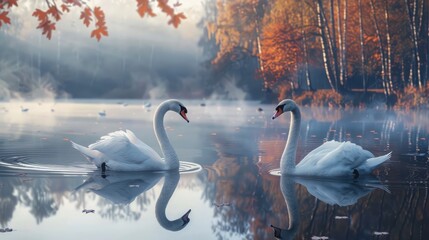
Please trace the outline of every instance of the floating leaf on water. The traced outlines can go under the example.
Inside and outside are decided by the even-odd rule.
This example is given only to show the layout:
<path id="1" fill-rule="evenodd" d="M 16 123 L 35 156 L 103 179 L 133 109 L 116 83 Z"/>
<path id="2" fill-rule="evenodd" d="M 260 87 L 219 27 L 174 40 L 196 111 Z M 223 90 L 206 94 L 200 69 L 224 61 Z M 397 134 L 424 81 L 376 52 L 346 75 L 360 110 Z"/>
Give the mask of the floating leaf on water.
<path id="1" fill-rule="evenodd" d="M 376 231 L 375 230 L 374 235 L 380 236 L 378 235 L 387 235 L 390 233 L 386 232 L 381 232 Z"/>
<path id="2" fill-rule="evenodd" d="M 325 236 L 312 236 L 311 239 L 314 240 L 325 240 L 330 238 L 326 236 Z"/>

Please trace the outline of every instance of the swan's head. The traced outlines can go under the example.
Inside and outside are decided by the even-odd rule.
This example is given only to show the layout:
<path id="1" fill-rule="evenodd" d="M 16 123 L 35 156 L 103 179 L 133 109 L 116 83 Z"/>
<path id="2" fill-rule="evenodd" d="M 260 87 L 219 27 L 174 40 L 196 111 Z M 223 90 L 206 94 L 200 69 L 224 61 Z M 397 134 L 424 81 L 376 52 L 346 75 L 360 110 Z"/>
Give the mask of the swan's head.
<path id="1" fill-rule="evenodd" d="M 161 104 L 167 104 L 169 110 L 171 110 L 178 113 L 184 119 L 189 123 L 189 121 L 186 114 L 188 113 L 187 109 L 180 101 L 174 99 L 168 100 Z"/>
<path id="2" fill-rule="evenodd" d="M 286 100 L 283 100 L 277 105 L 275 109 L 276 111 L 272 118 L 273 119 L 277 118 L 279 116 L 284 113 L 289 111 L 293 111 L 297 106 L 295 102 L 293 100 L 289 99 L 284 99 Z"/>

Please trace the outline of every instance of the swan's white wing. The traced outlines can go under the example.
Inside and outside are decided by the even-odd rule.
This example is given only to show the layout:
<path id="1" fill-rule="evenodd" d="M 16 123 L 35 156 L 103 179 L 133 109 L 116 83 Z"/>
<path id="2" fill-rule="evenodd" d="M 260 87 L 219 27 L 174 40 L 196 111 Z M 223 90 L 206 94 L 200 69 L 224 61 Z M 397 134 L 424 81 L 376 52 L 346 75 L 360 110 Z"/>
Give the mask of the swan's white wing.
<path id="1" fill-rule="evenodd" d="M 116 131 L 109 134 L 100 138 L 100 140 L 95 143 L 90 145 L 89 148 L 94 150 L 98 150 L 111 160 L 118 163 L 135 164 L 141 164 L 149 160 L 161 160 L 161 158 L 155 151 L 145 144 L 141 144 L 137 145 L 134 142 L 138 143 L 134 134 L 130 138 L 130 135 L 123 131 Z"/>
<path id="2" fill-rule="evenodd" d="M 304 166 L 308 164 L 310 164 L 311 165 L 315 158 L 316 159 L 320 159 L 324 157 L 324 156 L 338 147 L 343 143 L 336 141 L 327 141 L 320 146 L 316 148 L 309 153 L 300 161 L 298 165 L 300 165 Z"/>
<path id="3" fill-rule="evenodd" d="M 134 133 L 130 130 L 127 129 L 125 133 L 128 138 L 130 142 L 137 146 L 141 151 L 146 153 L 154 158 L 158 158 L 161 159 L 160 155 L 152 148 L 136 137 Z"/>
<path id="4" fill-rule="evenodd" d="M 297 166 L 297 171 L 313 175 L 332 175 L 330 176 L 352 174 L 352 170 L 356 168 L 363 163 L 369 158 L 373 157 L 373 154 L 368 151 L 364 150 L 359 146 L 353 143 L 347 142 L 341 142 L 331 141 L 323 144 L 323 145 L 309 153 Z"/>

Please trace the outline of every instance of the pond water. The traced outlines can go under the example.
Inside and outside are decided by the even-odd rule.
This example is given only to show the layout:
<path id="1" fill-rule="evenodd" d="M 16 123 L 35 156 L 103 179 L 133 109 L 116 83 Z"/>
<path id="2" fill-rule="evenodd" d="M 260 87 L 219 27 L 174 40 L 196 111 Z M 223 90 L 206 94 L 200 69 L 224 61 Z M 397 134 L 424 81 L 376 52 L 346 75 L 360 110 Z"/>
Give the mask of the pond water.
<path id="1" fill-rule="evenodd" d="M 429 112 L 387 112 L 383 110 L 339 110 L 302 108 L 303 119 L 296 158 L 301 159 L 309 152 L 327 140 L 352 141 L 379 156 L 392 151 L 392 158 L 378 167 L 373 178 L 344 181 L 280 177 L 269 174 L 270 170 L 278 168 L 289 126 L 289 115 L 271 120 L 275 105 L 262 105 L 256 102 L 240 102 L 182 101 L 188 109 L 189 124 L 174 113 L 167 113 L 165 123 L 168 135 L 184 167 L 181 172 L 149 173 L 119 173 L 109 172 L 104 176 L 70 145 L 70 140 L 87 146 L 106 133 L 122 129 L 130 129 L 142 140 L 160 152 L 152 127 L 152 116 L 159 101 L 152 101 L 150 107 L 137 100 L 75 100 L 53 103 L 44 102 L 24 103 L 0 103 L 0 221 L 0 238 L 7 239 L 89 239 L 192 239 L 251 239 L 411 239 L 425 239 L 429 234 L 428 184 L 428 166 Z M 198 164 L 203 168 L 198 171 L 185 171 L 189 163 Z"/>

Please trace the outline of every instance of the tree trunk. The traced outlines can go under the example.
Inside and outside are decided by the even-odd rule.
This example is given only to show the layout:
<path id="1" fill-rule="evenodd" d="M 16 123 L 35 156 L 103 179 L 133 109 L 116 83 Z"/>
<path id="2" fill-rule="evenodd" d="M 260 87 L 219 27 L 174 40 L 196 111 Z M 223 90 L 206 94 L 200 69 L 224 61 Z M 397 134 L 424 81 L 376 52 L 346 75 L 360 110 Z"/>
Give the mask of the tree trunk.
<path id="1" fill-rule="evenodd" d="M 371 13 L 374 22 L 376 33 L 378 40 L 379 44 L 379 48 L 381 59 L 381 69 L 382 83 L 384 90 L 385 96 L 387 97 L 390 93 L 386 83 L 386 75 L 385 77 L 386 69 L 386 60 L 385 56 L 383 43 L 382 39 L 381 34 L 376 16 L 375 8 L 373 0 L 370 0 L 370 3 L 372 14 Z"/>
<path id="2" fill-rule="evenodd" d="M 388 89 L 389 93 L 392 93 L 393 91 L 393 86 L 391 70 L 391 40 L 389 28 L 389 13 L 388 4 L 387 0 L 385 0 L 385 7 L 384 11 L 386 28 L 386 45 L 387 50 L 386 69 L 386 82 Z"/>
<path id="3" fill-rule="evenodd" d="M 348 0 L 344 0 L 343 17 L 343 35 L 342 58 L 342 67 L 343 73 L 342 71 L 343 79 L 343 84 L 344 86 L 347 81 L 348 74 L 347 67 L 347 34 L 348 24 L 347 26 L 348 20 L 348 15 L 347 11 L 348 7 Z"/>
<path id="4" fill-rule="evenodd" d="M 409 0 L 405 0 L 405 3 L 411 32 L 411 36 L 413 47 L 413 65 L 411 69 L 410 76 L 413 76 L 412 80 L 415 86 L 422 87 L 421 77 L 420 72 L 420 58 L 418 42 L 417 21 L 418 10 L 417 7 L 418 0 L 414 0 L 412 5 L 413 5 L 411 10 Z M 415 75 L 414 73 L 415 70 Z"/>
<path id="5" fill-rule="evenodd" d="M 423 81 L 423 86 L 425 87 L 429 78 L 429 2 L 427 1 L 422 1 L 424 2 L 422 11 L 423 13 L 421 18 L 421 22 L 425 22 L 426 23 L 426 27 L 423 23 L 423 31 L 427 31 L 422 34 L 426 39 L 425 43 L 426 45 L 426 52 L 423 54 L 427 55 L 425 57 L 426 62 L 425 67 L 425 73 Z M 423 17 L 427 16 L 426 17 L 426 18 Z"/>
<path id="6" fill-rule="evenodd" d="M 304 54 L 304 65 L 305 77 L 308 89 L 311 91 L 313 91 L 313 87 L 312 87 L 309 69 L 308 58 L 308 50 L 306 33 L 304 25 L 304 8 L 301 0 L 300 2 L 300 6 L 301 10 L 300 14 L 301 20 L 301 30 L 303 46 Z"/>
<path id="7" fill-rule="evenodd" d="M 329 34 L 328 37 L 330 39 L 329 44 L 332 52 L 333 66 L 334 74 L 335 78 L 336 89 L 338 92 L 339 87 L 342 87 L 341 81 L 338 87 L 338 85 L 340 76 L 339 71 L 338 53 L 337 42 L 337 36 L 335 24 L 334 11 L 334 1 L 330 0 L 330 18 L 332 33 L 332 38 Z M 328 29 L 328 34 L 329 32 L 329 28 L 328 25 L 326 26 Z"/>
<path id="8" fill-rule="evenodd" d="M 266 78 L 265 73 L 263 62 L 262 57 L 261 59 L 262 53 L 261 43 L 260 36 L 260 23 L 258 17 L 258 12 L 256 6 L 254 6 L 255 18 L 255 22 L 256 22 L 255 26 L 256 40 L 257 49 L 258 57 L 257 55 L 258 60 L 259 70 L 261 73 L 263 80 L 263 90 L 266 91 L 270 88 L 270 87 Z"/>
<path id="9" fill-rule="evenodd" d="M 333 83 L 334 76 L 333 76 L 332 72 L 332 67 L 331 65 L 329 49 L 327 37 L 326 28 L 325 26 L 326 24 L 323 11 L 323 4 L 322 0 L 317 0 L 316 3 L 316 7 L 318 23 L 319 30 L 320 32 L 320 36 L 322 51 L 323 60 L 326 74 L 327 76 L 328 82 L 331 87 L 331 89 L 336 91 L 336 89 Z"/>
<path id="10" fill-rule="evenodd" d="M 365 94 L 367 90 L 366 81 L 365 60 L 364 48 L 363 29 L 362 10 L 362 0 L 359 0 L 358 5 L 359 3 L 359 21 L 360 35 L 359 33 L 360 41 L 361 59 L 362 77 L 362 81 L 364 92 Z"/>
<path id="11" fill-rule="evenodd" d="M 337 0 L 337 17 L 338 37 L 338 43 L 339 49 L 338 47 L 339 67 L 339 79 L 340 85 L 344 85 L 344 75 L 343 48 L 343 33 L 342 26 L 343 28 L 341 13 L 341 1 L 339 0 Z"/>

